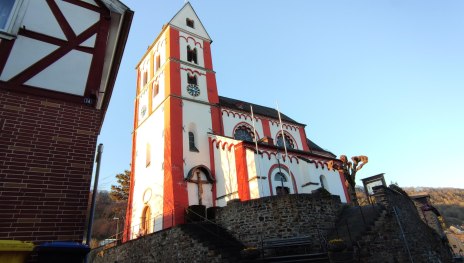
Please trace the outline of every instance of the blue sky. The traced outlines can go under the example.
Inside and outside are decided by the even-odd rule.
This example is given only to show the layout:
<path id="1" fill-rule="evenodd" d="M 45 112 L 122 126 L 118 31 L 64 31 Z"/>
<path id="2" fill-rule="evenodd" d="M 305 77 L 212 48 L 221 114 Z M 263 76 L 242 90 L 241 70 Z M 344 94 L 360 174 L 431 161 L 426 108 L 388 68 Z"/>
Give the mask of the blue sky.
<path id="1" fill-rule="evenodd" d="M 464 139 L 464 44 L 464 1 L 398 0 L 309 1 L 305 0 L 280 1 L 244 0 L 224 1 L 192 0 L 191 3 L 212 39 L 213 65 L 220 95 L 272 107 L 278 102 L 280 110 L 300 123 L 305 123 L 307 136 L 317 144 L 337 155 L 368 155 L 369 163 L 358 173 L 357 180 L 380 173 L 385 173 L 387 183 L 395 182 L 402 186 L 454 187 L 464 189 Z M 105 145 L 100 176 L 100 189 L 109 189 L 116 174 L 128 169 L 131 161 L 131 139 L 136 77 L 135 66 L 163 27 L 185 3 L 181 0 L 123 0 L 135 13 L 125 52 L 112 98 L 99 139 Z"/>

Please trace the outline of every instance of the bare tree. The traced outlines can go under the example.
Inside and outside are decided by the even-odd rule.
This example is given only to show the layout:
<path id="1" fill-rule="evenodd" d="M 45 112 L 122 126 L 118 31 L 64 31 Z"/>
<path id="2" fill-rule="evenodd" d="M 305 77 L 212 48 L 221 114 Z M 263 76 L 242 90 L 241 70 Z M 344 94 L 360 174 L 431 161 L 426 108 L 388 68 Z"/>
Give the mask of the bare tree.
<path id="1" fill-rule="evenodd" d="M 331 171 L 331 169 L 335 169 L 344 174 L 346 180 L 346 184 L 348 188 L 348 192 L 350 196 L 351 201 L 353 205 L 359 205 L 357 200 L 355 187 L 356 185 L 355 180 L 356 174 L 368 161 L 368 156 L 354 156 L 350 159 L 353 161 L 348 161 L 348 158 L 344 155 L 340 155 L 340 159 L 342 163 L 341 166 L 333 161 L 328 161 L 328 167 Z"/>

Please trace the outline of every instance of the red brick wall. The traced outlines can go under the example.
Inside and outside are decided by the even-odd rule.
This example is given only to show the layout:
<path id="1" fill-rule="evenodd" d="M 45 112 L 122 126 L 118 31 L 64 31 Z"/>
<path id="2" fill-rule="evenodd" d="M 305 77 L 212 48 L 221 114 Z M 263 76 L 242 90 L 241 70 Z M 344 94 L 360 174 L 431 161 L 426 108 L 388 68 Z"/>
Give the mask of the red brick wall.
<path id="1" fill-rule="evenodd" d="M 92 171 L 97 137 L 101 118 L 101 111 L 88 106 L 5 91 L 0 90 L 0 239 L 28 240 L 37 242 L 58 240 L 77 241 L 82 241 L 84 230 Z"/>

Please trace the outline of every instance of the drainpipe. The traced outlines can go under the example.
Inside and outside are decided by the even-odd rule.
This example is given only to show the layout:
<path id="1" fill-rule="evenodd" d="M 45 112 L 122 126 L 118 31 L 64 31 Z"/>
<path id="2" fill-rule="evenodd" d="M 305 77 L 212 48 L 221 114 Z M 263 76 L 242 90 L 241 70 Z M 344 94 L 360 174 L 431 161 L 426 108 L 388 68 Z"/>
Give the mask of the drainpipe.
<path id="1" fill-rule="evenodd" d="M 97 163 L 96 168 L 96 173 L 94 181 L 94 185 L 91 204 L 90 212 L 87 231 L 86 241 L 86 245 L 90 246 L 92 227 L 94 214 L 95 210 L 96 196 L 97 196 L 98 182 L 99 176 L 101 156 L 103 151 L 103 144 L 99 143 L 97 150 L 96 160 L 95 162 Z"/>

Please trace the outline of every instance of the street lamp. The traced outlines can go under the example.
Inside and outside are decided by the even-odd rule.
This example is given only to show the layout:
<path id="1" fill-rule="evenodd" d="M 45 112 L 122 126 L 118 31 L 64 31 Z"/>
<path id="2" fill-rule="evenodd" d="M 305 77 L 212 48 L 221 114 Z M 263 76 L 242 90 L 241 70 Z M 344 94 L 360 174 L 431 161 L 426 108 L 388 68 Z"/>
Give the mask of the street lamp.
<path id="1" fill-rule="evenodd" d="M 277 159 L 278 164 L 279 172 L 281 183 L 281 194 L 284 194 L 284 187 L 283 174 L 281 173 L 281 169 L 280 160 L 282 157 L 282 156 L 277 148 L 276 160 Z"/>
<path id="2" fill-rule="evenodd" d="M 118 240 L 119 226 L 119 218 L 118 217 L 114 217 L 113 220 L 117 220 L 116 231 L 116 241 L 118 244 Z"/>

